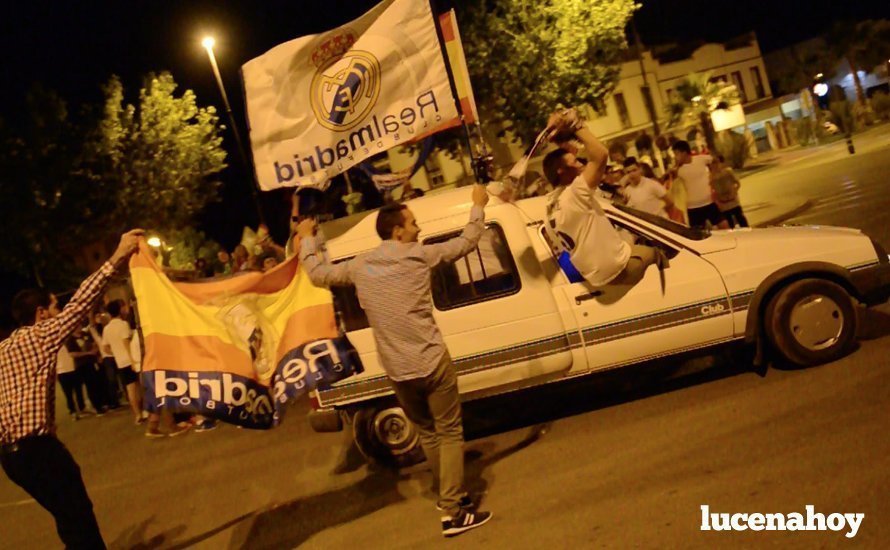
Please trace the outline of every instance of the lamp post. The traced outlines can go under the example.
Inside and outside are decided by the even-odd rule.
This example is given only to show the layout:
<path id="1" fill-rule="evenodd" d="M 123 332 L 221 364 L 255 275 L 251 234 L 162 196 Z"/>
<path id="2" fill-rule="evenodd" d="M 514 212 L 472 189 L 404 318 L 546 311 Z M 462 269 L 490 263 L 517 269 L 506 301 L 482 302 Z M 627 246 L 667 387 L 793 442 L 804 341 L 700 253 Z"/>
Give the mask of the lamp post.
<path id="1" fill-rule="evenodd" d="M 215 39 L 210 36 L 205 36 L 201 43 L 206 50 L 223 102 L 243 165 L 251 181 L 250 186 L 251 194 L 256 212 L 260 223 L 264 223 L 264 218 L 258 200 L 254 175 L 239 132 L 227 96 L 221 76 L 213 50 L 215 43 Z"/>

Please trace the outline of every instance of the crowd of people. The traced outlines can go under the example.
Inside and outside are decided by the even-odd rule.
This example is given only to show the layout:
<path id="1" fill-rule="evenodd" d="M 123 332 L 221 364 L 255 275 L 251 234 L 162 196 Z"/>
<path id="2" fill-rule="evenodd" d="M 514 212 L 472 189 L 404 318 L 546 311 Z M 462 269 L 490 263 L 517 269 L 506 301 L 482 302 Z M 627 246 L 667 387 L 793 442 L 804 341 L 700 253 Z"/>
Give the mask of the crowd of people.
<path id="1" fill-rule="evenodd" d="M 140 377 L 142 358 L 142 347 L 135 316 L 135 308 L 125 300 L 118 298 L 101 303 L 93 309 L 71 336 L 67 337 L 58 352 L 56 360 L 58 379 L 69 415 L 75 421 L 91 416 L 102 417 L 106 414 L 130 410 L 137 426 L 146 424 L 145 436 L 151 438 L 180 435 L 191 428 L 197 431 L 207 431 L 216 428 L 215 421 L 190 415 L 175 415 L 175 422 L 164 422 L 166 429 L 161 430 L 162 417 L 148 413 L 143 407 Z"/>
<path id="2" fill-rule="evenodd" d="M 706 148 L 683 140 L 673 140 L 662 161 L 664 168 L 652 161 L 650 150 L 638 150 L 639 156 L 627 156 L 624 145 L 614 145 L 608 149 L 609 159 L 601 186 L 607 197 L 616 202 L 692 227 L 711 227 L 723 229 L 749 226 L 739 201 L 740 181 L 721 155 L 708 152 Z"/>

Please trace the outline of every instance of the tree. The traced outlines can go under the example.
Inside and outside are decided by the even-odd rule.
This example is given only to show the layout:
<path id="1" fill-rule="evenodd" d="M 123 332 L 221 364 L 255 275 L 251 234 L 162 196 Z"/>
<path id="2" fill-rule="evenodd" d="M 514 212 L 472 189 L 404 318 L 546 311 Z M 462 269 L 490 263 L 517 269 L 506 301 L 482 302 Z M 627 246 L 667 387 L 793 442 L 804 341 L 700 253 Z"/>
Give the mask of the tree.
<path id="1" fill-rule="evenodd" d="M 113 220 L 118 230 L 128 226 L 139 226 L 161 231 L 181 228 L 193 222 L 195 217 L 209 202 L 217 200 L 219 183 L 211 179 L 226 167 L 226 154 L 222 147 L 222 128 L 214 107 L 197 107 L 195 93 L 188 89 L 180 97 L 174 96 L 177 86 L 169 72 L 149 76 L 140 92 L 138 105 L 125 104 L 123 88 L 119 79 L 113 76 L 105 87 L 104 116 L 90 145 L 92 156 L 91 177 L 115 188 L 117 200 Z"/>
<path id="2" fill-rule="evenodd" d="M 775 77 L 778 86 L 776 91 L 780 94 L 788 94 L 797 93 L 804 89 L 812 90 L 812 85 L 817 74 L 826 72 L 837 64 L 838 59 L 831 57 L 824 40 L 820 37 L 803 43 L 792 45 L 786 50 L 772 54 L 774 62 L 770 64 L 770 74 Z"/>
<path id="3" fill-rule="evenodd" d="M 66 102 L 53 92 L 37 87 L 27 95 L 26 108 L 15 124 L 0 121 L 0 232 L 7 237 L 0 240 L 1 270 L 13 272 L 38 285 L 62 287 L 74 284 L 82 273 L 77 273 L 73 260 L 89 244 L 114 239 L 123 228 L 138 226 L 163 232 L 188 226 L 208 202 L 216 199 L 218 184 L 211 179 L 226 166 L 220 124 L 213 108 L 199 108 L 191 90 L 175 97 L 176 84 L 167 73 L 151 77 L 140 93 L 138 106 L 125 105 L 123 87 L 116 77 L 105 87 L 106 100 L 101 107 L 86 105 L 73 118 Z"/>
<path id="4" fill-rule="evenodd" d="M 740 102 L 738 91 L 735 86 L 721 81 L 712 81 L 712 72 L 691 74 L 677 85 L 675 99 L 665 106 L 669 117 L 669 126 L 675 126 L 679 124 L 701 124 L 709 150 L 716 151 L 715 133 L 711 120 L 711 113 L 718 109 L 726 109 Z"/>
<path id="5" fill-rule="evenodd" d="M 17 124 L 0 124 L 0 231 L 5 236 L 0 241 L 0 255 L 4 260 L 2 268 L 42 286 L 47 283 L 66 285 L 75 280 L 77 275 L 65 259 L 75 254 L 85 242 L 90 242 L 92 227 L 102 222 L 103 205 L 107 203 L 101 190 L 90 184 L 76 168 L 82 163 L 81 146 L 85 137 L 82 122 L 72 119 L 67 103 L 56 93 L 36 85 L 27 93 L 24 110 Z"/>
<path id="6" fill-rule="evenodd" d="M 464 0 L 457 3 L 469 72 L 483 123 L 502 125 L 523 143 L 530 143 L 545 126 L 548 115 L 559 105 L 570 107 L 587 104 L 599 109 L 615 87 L 627 49 L 625 27 L 638 5 L 631 0 L 602 0 L 595 2 L 584 0 Z"/>
<path id="7" fill-rule="evenodd" d="M 858 22 L 848 21 L 838 21 L 831 28 L 826 37 L 827 48 L 833 58 L 846 60 L 850 67 L 860 109 L 866 112 L 869 108 L 858 72 L 860 70 L 870 71 L 887 60 L 890 49 L 890 20 L 866 20 Z"/>

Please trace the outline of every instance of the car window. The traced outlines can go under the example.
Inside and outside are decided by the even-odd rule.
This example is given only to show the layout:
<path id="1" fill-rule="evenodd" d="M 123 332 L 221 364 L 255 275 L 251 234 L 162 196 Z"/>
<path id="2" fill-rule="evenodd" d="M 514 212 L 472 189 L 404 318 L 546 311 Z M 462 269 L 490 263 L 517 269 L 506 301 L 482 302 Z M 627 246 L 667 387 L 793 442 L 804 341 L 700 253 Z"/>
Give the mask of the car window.
<path id="1" fill-rule="evenodd" d="M 709 237 L 710 233 L 705 230 L 697 228 L 691 228 L 668 219 L 646 212 L 641 211 L 624 205 L 612 203 L 616 209 L 641 219 L 654 225 L 690 240 L 703 240 Z"/>
<path id="2" fill-rule="evenodd" d="M 560 268 L 564 274 L 571 283 L 578 283 L 584 281 L 583 277 L 570 260 L 570 255 L 568 251 L 563 251 L 556 255 L 555 257 Z M 543 226 L 541 226 L 538 233 L 547 245 L 552 252 L 555 248 L 551 245 L 549 237 Z"/>
<path id="3" fill-rule="evenodd" d="M 333 300 L 339 328 L 344 331 L 354 331 L 369 328 L 369 323 L 365 312 L 361 306 L 358 299 L 355 287 L 351 285 L 347 286 L 332 286 L 330 289 L 333 295 Z M 352 258 L 345 258 L 333 262 L 338 263 L 343 261 L 347 261 Z"/>
<path id="4" fill-rule="evenodd" d="M 495 224 L 488 224 L 476 248 L 464 257 L 452 262 L 440 264 L 433 269 L 431 284 L 433 300 L 437 310 L 447 310 L 513 294 L 520 290 L 521 284 L 519 275 L 502 228 Z M 425 240 L 424 244 L 439 243 L 458 236 L 461 232 L 454 232 Z"/>

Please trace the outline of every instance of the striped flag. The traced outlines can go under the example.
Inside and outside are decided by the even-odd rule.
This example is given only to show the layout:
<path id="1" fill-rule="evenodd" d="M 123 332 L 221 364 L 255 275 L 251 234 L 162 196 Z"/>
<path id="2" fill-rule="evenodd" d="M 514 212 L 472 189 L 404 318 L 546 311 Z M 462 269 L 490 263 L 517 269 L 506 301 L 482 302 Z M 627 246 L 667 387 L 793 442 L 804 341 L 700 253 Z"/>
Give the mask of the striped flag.
<path id="1" fill-rule="evenodd" d="M 451 69 L 457 95 L 459 99 L 464 121 L 468 124 L 478 123 L 479 119 L 468 70 L 454 10 L 453 9 L 439 16 L 439 24 L 442 34 L 442 38 L 446 49 L 447 59 Z M 415 138 L 416 141 L 433 134 L 461 125 L 461 120 L 458 116 L 447 121 L 433 129 Z"/>
<path id="2" fill-rule="evenodd" d="M 250 272 L 207 282 L 184 283 L 170 281 L 156 263 L 144 241 L 130 261 L 131 275 L 137 300 L 145 350 L 141 374 L 146 409 L 152 411 L 192 412 L 251 428 L 269 428 L 280 422 L 286 402 L 319 387 L 324 387 L 363 370 L 357 354 L 348 341 L 338 333 L 330 291 L 313 286 L 295 257 L 264 273 Z"/>

